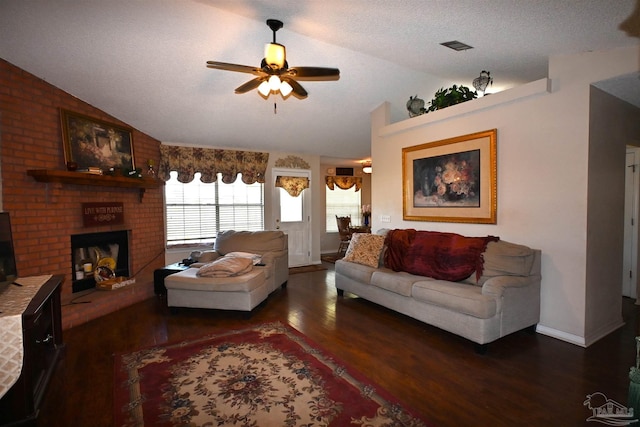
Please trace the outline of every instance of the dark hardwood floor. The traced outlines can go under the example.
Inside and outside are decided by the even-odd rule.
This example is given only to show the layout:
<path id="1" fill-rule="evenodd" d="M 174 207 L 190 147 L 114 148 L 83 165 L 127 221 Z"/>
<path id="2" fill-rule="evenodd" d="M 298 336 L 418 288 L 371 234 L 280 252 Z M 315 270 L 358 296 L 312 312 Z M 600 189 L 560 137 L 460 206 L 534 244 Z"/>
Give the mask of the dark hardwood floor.
<path id="1" fill-rule="evenodd" d="M 64 335 L 66 350 L 49 387 L 38 422 L 38 426 L 111 426 L 113 422 L 113 355 L 152 345 L 178 341 L 256 323 L 279 321 L 290 324 L 349 366 L 358 370 L 414 409 L 435 426 L 564 426 L 593 425 L 585 421 L 592 413 L 582 404 L 589 393 L 602 392 L 609 398 L 626 405 L 629 368 L 635 364 L 635 336 L 638 330 L 638 309 L 629 298 L 623 301 L 625 326 L 586 349 L 538 334 L 522 331 L 491 344 L 486 355 L 475 354 L 473 343 L 348 294 L 342 299 L 335 294 L 333 265 L 327 264 L 330 270 L 291 275 L 286 289 L 277 290 L 248 320 L 242 313 L 206 310 L 184 309 L 171 316 L 163 298 L 151 299 L 66 331 Z"/>

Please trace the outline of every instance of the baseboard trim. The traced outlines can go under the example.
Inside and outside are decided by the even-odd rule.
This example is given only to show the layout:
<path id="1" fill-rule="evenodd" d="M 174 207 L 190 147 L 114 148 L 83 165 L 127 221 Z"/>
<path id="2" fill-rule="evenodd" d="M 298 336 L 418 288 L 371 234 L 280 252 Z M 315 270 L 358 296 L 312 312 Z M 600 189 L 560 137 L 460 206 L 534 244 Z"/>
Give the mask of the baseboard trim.
<path id="1" fill-rule="evenodd" d="M 535 332 L 576 345 L 586 348 L 611 333 L 625 325 L 625 322 L 621 320 L 614 322 L 607 326 L 601 328 L 593 334 L 588 337 L 582 337 L 547 327 L 543 325 L 538 325 Z"/>
<path id="2" fill-rule="evenodd" d="M 625 322 L 621 319 L 620 319 L 604 327 L 599 329 L 585 339 L 587 347 L 593 344 L 597 341 L 625 325 Z"/>
<path id="3" fill-rule="evenodd" d="M 548 327 L 539 324 L 536 329 L 536 332 L 554 338 L 576 345 L 583 347 L 586 347 L 586 342 L 584 337 L 576 336 L 578 335 L 571 334 Z"/>

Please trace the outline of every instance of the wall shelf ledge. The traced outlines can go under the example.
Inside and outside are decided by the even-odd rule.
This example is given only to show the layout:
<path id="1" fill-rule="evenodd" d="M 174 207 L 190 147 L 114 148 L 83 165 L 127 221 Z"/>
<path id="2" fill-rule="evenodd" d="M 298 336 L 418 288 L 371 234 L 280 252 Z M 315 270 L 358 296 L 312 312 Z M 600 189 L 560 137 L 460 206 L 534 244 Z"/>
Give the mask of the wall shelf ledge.
<path id="1" fill-rule="evenodd" d="M 132 178 L 123 176 L 101 175 L 62 170 L 48 170 L 36 169 L 34 170 L 27 170 L 27 175 L 33 177 L 37 182 L 48 183 L 55 183 L 79 185 L 85 185 L 120 188 L 135 188 L 140 190 L 140 200 L 141 202 L 146 189 L 158 188 L 164 185 L 164 181 L 153 177 Z"/>

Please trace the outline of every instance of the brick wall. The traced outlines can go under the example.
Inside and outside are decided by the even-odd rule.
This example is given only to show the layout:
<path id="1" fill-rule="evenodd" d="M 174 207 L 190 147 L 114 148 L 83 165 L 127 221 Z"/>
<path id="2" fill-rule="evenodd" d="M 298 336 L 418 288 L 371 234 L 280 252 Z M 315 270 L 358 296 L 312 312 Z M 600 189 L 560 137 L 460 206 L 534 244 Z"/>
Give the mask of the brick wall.
<path id="1" fill-rule="evenodd" d="M 22 276 L 49 274 L 59 274 L 65 277 L 62 289 L 62 313 L 64 330 L 147 298 L 153 297 L 153 270 L 164 264 L 164 223 L 162 187 L 155 189 L 147 189 L 142 200 L 137 189 L 116 188 L 69 184 L 39 183 L 25 173 L 30 169 L 65 169 L 59 108 L 62 108 L 116 124 L 129 126 L 116 118 L 86 103 L 9 63 L 0 58 L 0 145 L 3 210 L 9 212 L 11 216 L 18 272 Z M 136 277 L 136 284 L 116 291 L 96 291 L 80 298 L 71 292 L 71 235 L 124 229 L 129 230 L 130 260 L 130 273 Z M 111 226 L 83 227 L 81 203 L 113 201 L 124 203 L 124 225 Z M 159 160 L 159 141 L 134 129 L 133 140 L 136 166 L 144 167 L 148 159 Z"/>

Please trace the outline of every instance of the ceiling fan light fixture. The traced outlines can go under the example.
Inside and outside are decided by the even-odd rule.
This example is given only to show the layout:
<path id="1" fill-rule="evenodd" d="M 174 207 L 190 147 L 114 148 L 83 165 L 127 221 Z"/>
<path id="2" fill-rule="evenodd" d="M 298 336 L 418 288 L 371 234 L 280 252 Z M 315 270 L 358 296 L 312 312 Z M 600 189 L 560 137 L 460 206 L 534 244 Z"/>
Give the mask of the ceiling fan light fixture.
<path id="1" fill-rule="evenodd" d="M 279 69 L 284 68 L 286 56 L 286 51 L 285 46 L 277 43 L 269 43 L 265 45 L 265 60 L 268 65 L 274 69 Z"/>
<path id="2" fill-rule="evenodd" d="M 269 83 L 265 80 L 258 86 L 258 90 L 261 95 L 265 97 L 266 97 L 270 94 L 271 90 Z"/>
<path id="3" fill-rule="evenodd" d="M 298 83 L 297 79 L 318 80 L 338 80 L 341 72 L 336 68 L 314 67 L 298 67 L 290 68 L 286 60 L 286 47 L 276 42 L 276 32 L 283 27 L 283 23 L 275 19 L 268 19 L 267 24 L 273 32 L 273 41 L 265 45 L 265 55 L 258 67 L 214 61 L 207 61 L 207 68 L 252 74 L 253 78 L 235 89 L 235 94 L 243 94 L 249 91 L 256 89 L 265 100 L 272 93 L 280 92 L 284 99 L 292 94 L 299 99 L 305 99 L 308 95 L 307 91 Z"/>
<path id="4" fill-rule="evenodd" d="M 287 97 L 293 90 L 293 87 L 286 81 L 282 81 L 280 87 L 280 91 L 283 97 Z"/>
<path id="5" fill-rule="evenodd" d="M 268 84 L 271 90 L 275 92 L 279 90 L 281 85 L 281 82 L 279 77 L 275 75 L 273 75 L 268 79 Z"/>

